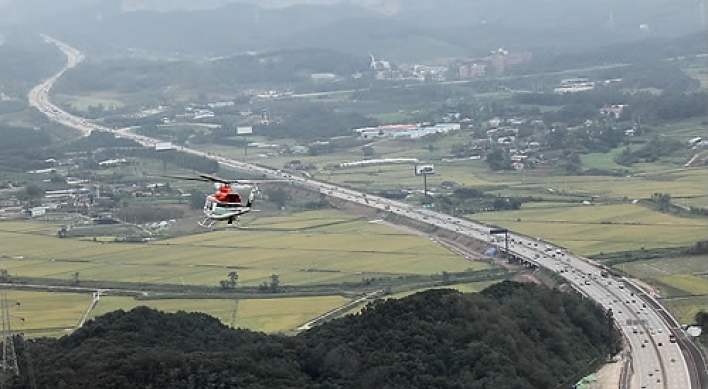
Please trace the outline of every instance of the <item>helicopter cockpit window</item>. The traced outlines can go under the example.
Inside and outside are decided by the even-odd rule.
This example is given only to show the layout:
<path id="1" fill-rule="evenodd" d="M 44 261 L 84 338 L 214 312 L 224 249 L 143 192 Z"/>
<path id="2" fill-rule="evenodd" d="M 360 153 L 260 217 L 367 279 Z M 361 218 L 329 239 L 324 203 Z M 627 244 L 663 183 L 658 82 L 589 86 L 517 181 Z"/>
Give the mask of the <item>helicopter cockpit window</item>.
<path id="1" fill-rule="evenodd" d="M 236 208 L 241 207 L 243 206 L 239 203 L 234 203 L 218 202 L 220 203 L 216 203 L 216 207 L 219 208 Z"/>

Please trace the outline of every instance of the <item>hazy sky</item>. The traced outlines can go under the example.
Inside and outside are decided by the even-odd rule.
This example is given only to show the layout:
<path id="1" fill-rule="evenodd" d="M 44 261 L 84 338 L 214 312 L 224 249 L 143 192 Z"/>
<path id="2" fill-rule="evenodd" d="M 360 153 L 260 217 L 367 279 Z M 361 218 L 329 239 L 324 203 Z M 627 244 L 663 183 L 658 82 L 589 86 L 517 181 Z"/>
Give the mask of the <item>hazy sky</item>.
<path id="1" fill-rule="evenodd" d="M 211 1 L 188 2 L 182 1 L 182 4 L 189 3 L 198 4 L 199 7 L 205 7 L 217 6 L 224 3 L 233 2 L 244 2 L 257 4 L 265 8 L 280 8 L 300 4 L 310 4 L 323 5 L 339 3 L 348 3 L 367 7 L 387 12 L 394 12 L 400 9 L 400 0 L 209 0 Z M 169 6 L 174 7 L 175 0 L 122 0 L 125 9 L 131 9 L 151 7 L 162 7 Z"/>
<path id="2" fill-rule="evenodd" d="M 193 8 L 216 7 L 231 2 L 244 2 L 256 4 L 266 8 L 276 8 L 285 7 L 297 4 L 331 4 L 343 2 L 380 9 L 398 9 L 400 0 L 197 0 L 120 0 L 124 9 L 159 8 L 165 9 L 184 8 Z M 0 6 L 6 6 L 12 4 L 20 4 L 34 6 L 41 8 L 45 4 L 58 4 L 57 0 L 0 0 Z M 64 2 L 74 4 L 102 2 L 104 0 L 71 0 Z"/>

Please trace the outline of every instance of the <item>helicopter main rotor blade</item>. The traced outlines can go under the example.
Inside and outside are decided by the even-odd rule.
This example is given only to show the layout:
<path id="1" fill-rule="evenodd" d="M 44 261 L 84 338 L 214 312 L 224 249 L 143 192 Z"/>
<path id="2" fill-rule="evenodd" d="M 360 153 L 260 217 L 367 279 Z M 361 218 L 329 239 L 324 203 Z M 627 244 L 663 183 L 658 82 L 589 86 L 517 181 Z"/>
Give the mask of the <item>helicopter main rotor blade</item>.
<path id="1" fill-rule="evenodd" d="M 204 182 L 211 181 L 203 178 L 192 177 L 176 176 L 157 176 L 155 177 L 160 177 L 173 178 L 177 180 L 192 181 L 199 181 Z"/>
<path id="2" fill-rule="evenodd" d="M 191 177 L 184 176 L 168 175 L 156 175 L 156 177 L 171 178 L 175 179 L 191 181 L 210 182 L 230 184 L 236 181 L 234 180 L 228 180 L 222 179 L 218 177 L 200 173 L 195 173 L 198 177 L 191 176 Z"/>
<path id="3" fill-rule="evenodd" d="M 281 182 L 290 182 L 290 180 L 271 180 L 265 179 L 267 180 L 235 180 L 230 182 L 232 182 L 240 184 L 252 185 L 259 184 L 276 183 Z"/>
<path id="4" fill-rule="evenodd" d="M 219 183 L 228 184 L 237 183 L 240 181 L 236 180 L 228 180 L 224 179 L 214 176 L 206 174 L 201 174 L 200 172 L 199 177 L 201 177 L 203 181 L 209 181 Z"/>
<path id="5" fill-rule="evenodd" d="M 230 180 L 203 173 L 195 173 L 198 177 L 177 176 L 173 175 L 156 175 L 156 177 L 160 177 L 177 179 L 181 180 L 194 181 L 208 182 L 219 183 L 227 185 L 233 184 L 250 185 L 254 185 L 262 183 L 266 183 L 289 182 L 290 180 L 275 179 L 273 180 L 268 179 L 262 180 L 244 180 L 234 179 Z"/>

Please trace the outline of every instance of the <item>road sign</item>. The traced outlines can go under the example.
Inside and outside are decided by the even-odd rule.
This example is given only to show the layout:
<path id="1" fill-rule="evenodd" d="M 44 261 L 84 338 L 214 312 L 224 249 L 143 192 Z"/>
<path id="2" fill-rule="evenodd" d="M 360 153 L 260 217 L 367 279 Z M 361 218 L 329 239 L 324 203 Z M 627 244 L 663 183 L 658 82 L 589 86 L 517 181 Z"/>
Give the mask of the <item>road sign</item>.
<path id="1" fill-rule="evenodd" d="M 648 322 L 647 321 L 646 319 L 638 319 L 640 320 L 634 319 L 628 319 L 625 321 L 626 325 L 631 326 L 644 325 Z"/>
<path id="2" fill-rule="evenodd" d="M 432 175 L 435 174 L 435 170 L 434 165 L 416 165 L 415 168 L 415 175 L 418 176 Z"/>

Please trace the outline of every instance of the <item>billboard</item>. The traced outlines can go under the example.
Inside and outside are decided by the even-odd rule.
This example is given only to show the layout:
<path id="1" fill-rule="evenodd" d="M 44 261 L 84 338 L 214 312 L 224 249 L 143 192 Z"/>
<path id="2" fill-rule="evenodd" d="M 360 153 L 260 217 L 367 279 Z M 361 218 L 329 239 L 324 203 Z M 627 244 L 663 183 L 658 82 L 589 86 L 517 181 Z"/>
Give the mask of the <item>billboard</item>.
<path id="1" fill-rule="evenodd" d="M 155 150 L 158 151 L 171 150 L 173 147 L 171 142 L 158 142 L 156 143 L 155 144 Z"/>
<path id="2" fill-rule="evenodd" d="M 239 126 L 235 129 L 237 129 L 237 134 L 240 135 L 251 134 L 253 133 L 253 129 L 252 126 Z"/>
<path id="3" fill-rule="evenodd" d="M 429 175 L 435 174 L 435 172 L 434 165 L 416 165 L 415 168 L 415 174 L 416 176 Z"/>

